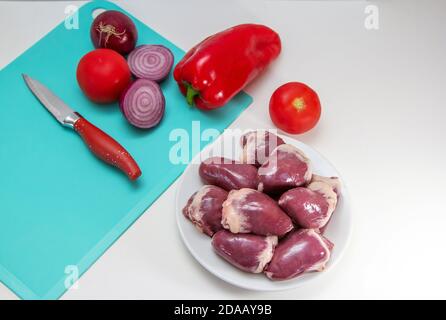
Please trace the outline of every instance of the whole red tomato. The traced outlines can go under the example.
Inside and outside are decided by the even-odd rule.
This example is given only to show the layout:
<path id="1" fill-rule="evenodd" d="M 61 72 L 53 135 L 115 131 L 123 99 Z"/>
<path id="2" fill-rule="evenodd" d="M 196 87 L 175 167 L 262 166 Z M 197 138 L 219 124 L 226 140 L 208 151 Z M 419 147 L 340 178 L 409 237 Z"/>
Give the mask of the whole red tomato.
<path id="1" fill-rule="evenodd" d="M 131 74 L 126 61 L 121 55 L 114 51 L 109 49 L 96 49 L 83 56 L 80 61 L 77 68 L 77 80 L 81 89 L 88 98 L 93 101 L 99 103 L 108 103 L 117 101 L 122 91 L 127 87 L 131 80 Z"/>
<path id="2" fill-rule="evenodd" d="M 321 112 L 321 107 L 319 98 L 315 91 L 303 83 L 295 82 L 290 82 L 281 86 L 275 90 L 270 99 L 269 108 L 270 116 L 273 122 L 277 127 L 290 134 L 301 134 L 311 129 L 316 125 L 320 118 Z"/>

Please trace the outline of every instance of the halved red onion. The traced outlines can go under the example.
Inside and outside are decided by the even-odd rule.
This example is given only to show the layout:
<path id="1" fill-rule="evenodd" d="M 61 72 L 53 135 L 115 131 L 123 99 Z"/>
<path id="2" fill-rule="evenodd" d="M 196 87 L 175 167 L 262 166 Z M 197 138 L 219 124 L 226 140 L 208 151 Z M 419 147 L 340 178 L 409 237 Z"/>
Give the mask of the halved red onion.
<path id="1" fill-rule="evenodd" d="M 119 105 L 124 117 L 133 125 L 139 128 L 147 129 L 156 126 L 161 120 L 164 114 L 165 108 L 165 99 L 160 87 L 156 82 L 146 79 L 138 79 L 128 87 L 121 96 Z"/>
<path id="2" fill-rule="evenodd" d="M 147 79 L 155 81 L 160 81 L 167 77 L 173 65 L 174 59 L 172 52 L 164 46 L 160 45 L 142 45 L 134 49 L 128 56 L 127 60 L 131 71 L 134 76 L 138 78 Z"/>

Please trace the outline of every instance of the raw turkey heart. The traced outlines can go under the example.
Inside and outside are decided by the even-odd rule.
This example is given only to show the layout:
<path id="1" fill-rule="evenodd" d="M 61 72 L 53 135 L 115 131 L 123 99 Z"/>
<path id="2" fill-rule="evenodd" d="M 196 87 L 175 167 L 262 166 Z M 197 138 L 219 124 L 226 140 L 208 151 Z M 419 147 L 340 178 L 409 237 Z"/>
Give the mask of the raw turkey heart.
<path id="1" fill-rule="evenodd" d="M 337 205 L 337 195 L 331 186 L 324 182 L 320 181 L 310 182 L 307 188 L 300 187 L 289 190 L 281 196 L 278 202 L 280 206 L 292 219 L 295 223 L 304 228 L 320 229 L 326 225 L 330 219 Z"/>
<path id="2" fill-rule="evenodd" d="M 300 150 L 293 146 L 288 144 L 282 144 L 275 149 L 270 155 L 267 160 L 258 170 L 259 183 L 258 190 L 271 194 L 281 194 L 289 189 L 301 186 L 309 182 L 312 174 L 309 159 Z"/>
<path id="3" fill-rule="evenodd" d="M 270 235 L 282 236 L 293 229 L 293 225 L 291 220 L 280 208 L 276 202 L 267 195 L 256 190 L 244 188 L 239 190 L 232 190 L 223 204 L 222 217 L 222 223 L 224 228 L 229 230 L 234 233 L 252 233 L 265 236 Z"/>
<path id="4" fill-rule="evenodd" d="M 330 241 L 312 229 L 302 229 L 291 233 L 284 239 L 279 244 L 276 248 L 273 257 L 265 271 L 266 276 L 273 280 L 284 280 L 289 279 L 310 271 L 322 271 L 325 267 L 330 258 L 331 252 L 333 245 Z"/>
<path id="5" fill-rule="evenodd" d="M 257 177 L 257 168 L 249 164 L 243 164 L 236 161 L 221 157 L 212 157 L 200 163 L 199 174 L 206 183 L 218 186 L 229 191 L 234 189 L 249 188 L 257 189 L 258 182 Z"/>
<path id="6" fill-rule="evenodd" d="M 221 224 L 222 214 L 222 203 L 227 199 L 228 192 L 218 187 L 210 185 L 205 185 L 198 191 L 193 194 L 189 199 L 186 205 L 183 209 L 183 215 L 187 218 L 202 232 L 210 236 L 223 228 Z"/>
<path id="7" fill-rule="evenodd" d="M 270 154 L 276 147 L 285 143 L 283 139 L 270 132 L 262 130 L 258 130 L 247 133 L 241 137 L 241 144 L 243 148 L 242 152 L 241 161 L 243 163 L 252 164 L 258 167 L 264 163 L 267 159 Z"/>
<path id="8" fill-rule="evenodd" d="M 261 236 L 250 234 L 234 234 L 225 230 L 221 230 L 214 235 L 212 241 L 212 246 L 217 253 L 226 260 L 233 265 L 244 271 L 254 273 L 261 273 L 266 265 L 271 259 L 278 240 L 276 236 Z"/>

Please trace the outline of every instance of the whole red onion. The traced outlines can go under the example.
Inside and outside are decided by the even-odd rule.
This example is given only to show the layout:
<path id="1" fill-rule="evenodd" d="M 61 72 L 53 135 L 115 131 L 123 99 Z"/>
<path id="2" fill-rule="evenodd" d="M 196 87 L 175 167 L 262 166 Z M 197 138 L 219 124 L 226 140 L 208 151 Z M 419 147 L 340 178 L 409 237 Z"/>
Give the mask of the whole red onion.
<path id="1" fill-rule="evenodd" d="M 135 47 L 138 35 L 137 30 L 132 20 L 128 16 L 118 11 L 110 10 L 102 13 L 95 18 L 90 30 L 90 35 L 93 43 L 96 48 L 106 48 L 114 50 L 123 55 L 130 53 Z"/>

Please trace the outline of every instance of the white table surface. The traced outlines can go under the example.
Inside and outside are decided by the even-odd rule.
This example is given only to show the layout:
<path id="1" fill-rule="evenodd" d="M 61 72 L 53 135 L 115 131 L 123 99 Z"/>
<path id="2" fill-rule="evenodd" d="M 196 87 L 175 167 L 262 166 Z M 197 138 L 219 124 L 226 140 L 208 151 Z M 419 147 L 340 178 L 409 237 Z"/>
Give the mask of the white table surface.
<path id="1" fill-rule="evenodd" d="M 142 299 L 258 299 L 369 298 L 446 298 L 445 252 L 446 198 L 446 109 L 444 97 L 446 80 L 446 1 L 375 1 L 380 10 L 380 29 L 376 31 L 365 30 L 364 24 L 366 1 L 269 1 L 142 0 L 118 2 L 121 6 L 184 49 L 189 48 L 207 35 L 242 22 L 255 22 L 267 24 L 279 32 L 283 42 L 283 52 L 276 65 L 246 89 L 254 98 L 254 102 L 232 126 L 242 128 L 271 127 L 266 104 L 274 88 L 287 81 L 303 81 L 319 92 L 323 107 L 323 116 L 316 130 L 297 138 L 321 151 L 339 170 L 349 185 L 353 204 L 354 230 L 351 243 L 342 261 L 324 277 L 292 291 L 269 293 L 257 293 L 236 288 L 217 279 L 201 267 L 186 250 L 177 231 L 173 201 L 177 184 L 169 188 L 147 211 L 80 279 L 78 289 L 67 292 L 62 298 L 69 299 L 131 298 Z M 68 2 L 0 2 L 0 67 L 5 66 L 64 19 L 64 10 Z M 0 299 L 15 299 L 16 295 L 0 284 Z"/>

